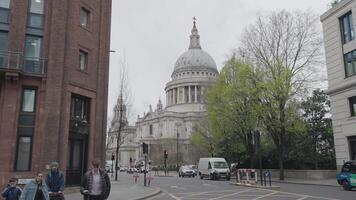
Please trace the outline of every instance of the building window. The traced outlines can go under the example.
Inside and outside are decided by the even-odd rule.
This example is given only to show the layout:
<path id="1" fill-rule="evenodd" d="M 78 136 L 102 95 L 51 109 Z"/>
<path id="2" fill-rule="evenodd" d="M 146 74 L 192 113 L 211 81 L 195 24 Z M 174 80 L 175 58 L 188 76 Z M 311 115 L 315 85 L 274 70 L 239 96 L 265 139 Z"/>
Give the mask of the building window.
<path id="1" fill-rule="evenodd" d="M 152 135 L 153 135 L 153 126 L 151 125 L 149 125 L 149 134 Z"/>
<path id="2" fill-rule="evenodd" d="M 18 137 L 17 148 L 16 171 L 29 171 L 30 169 L 31 163 L 31 159 L 32 141 L 32 137 Z"/>
<path id="3" fill-rule="evenodd" d="M 42 38 L 40 37 L 28 35 L 26 36 L 25 49 L 25 57 L 24 70 L 27 72 L 36 72 L 38 73 L 42 71 L 42 66 L 40 57 L 41 55 L 41 48 Z"/>
<path id="4" fill-rule="evenodd" d="M 1 58 L 1 51 L 7 51 L 8 39 L 8 33 L 6 32 L 1 32 L 0 30 L 0 60 Z"/>
<path id="5" fill-rule="evenodd" d="M 89 116 L 90 112 L 89 107 L 90 109 L 90 102 L 89 98 L 84 97 L 80 96 L 72 96 L 71 109 L 71 118 L 83 121 L 89 122 Z"/>
<path id="6" fill-rule="evenodd" d="M 83 8 L 81 8 L 80 15 L 80 23 L 82 27 L 88 28 L 88 25 L 90 13 L 87 9 Z"/>
<path id="7" fill-rule="evenodd" d="M 88 53 L 81 50 L 79 52 L 79 67 L 81 70 L 85 70 L 87 69 L 87 65 Z"/>
<path id="8" fill-rule="evenodd" d="M 10 0 L 1 0 L 0 3 L 0 23 L 9 23 L 9 16 Z"/>
<path id="9" fill-rule="evenodd" d="M 356 74 L 356 50 L 354 50 L 344 55 L 345 68 L 345 72 L 347 78 L 348 77 Z"/>
<path id="10" fill-rule="evenodd" d="M 189 102 L 189 86 L 185 86 L 184 89 L 185 98 L 185 102 Z"/>
<path id="11" fill-rule="evenodd" d="M 353 26 L 352 13 L 350 12 L 340 18 L 341 29 L 342 33 L 342 38 L 343 44 L 347 43 L 352 40 L 354 39 L 354 30 Z"/>
<path id="12" fill-rule="evenodd" d="M 28 26 L 34 28 L 43 28 L 44 20 L 43 21 L 44 11 L 44 0 L 29 0 L 30 6 L 30 11 L 28 17 Z"/>
<path id="13" fill-rule="evenodd" d="M 36 117 L 35 113 L 36 109 L 36 89 L 24 88 L 22 94 L 21 108 L 19 116 L 18 125 L 18 134 L 17 145 L 16 158 L 15 171 L 29 171 L 31 167 L 31 158 L 33 138 L 34 133 L 35 129 L 35 121 Z"/>
<path id="14" fill-rule="evenodd" d="M 22 102 L 21 111 L 24 112 L 35 112 L 36 92 L 36 90 L 32 89 L 25 89 L 23 92 Z"/>
<path id="15" fill-rule="evenodd" d="M 351 116 L 356 116 L 356 96 L 352 97 L 350 97 L 349 100 L 350 108 L 350 112 Z"/>

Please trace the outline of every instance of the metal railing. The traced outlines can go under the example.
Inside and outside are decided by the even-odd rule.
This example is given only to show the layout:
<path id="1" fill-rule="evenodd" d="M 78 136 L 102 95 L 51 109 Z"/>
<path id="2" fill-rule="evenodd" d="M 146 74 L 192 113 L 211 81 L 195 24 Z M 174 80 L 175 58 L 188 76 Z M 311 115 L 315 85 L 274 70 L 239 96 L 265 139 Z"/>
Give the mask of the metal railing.
<path id="1" fill-rule="evenodd" d="M 5 70 L 19 71 L 30 74 L 39 75 L 45 75 L 47 72 L 47 59 L 34 57 L 24 57 L 22 53 L 20 52 L 0 51 L 0 70 L 6 69 Z"/>

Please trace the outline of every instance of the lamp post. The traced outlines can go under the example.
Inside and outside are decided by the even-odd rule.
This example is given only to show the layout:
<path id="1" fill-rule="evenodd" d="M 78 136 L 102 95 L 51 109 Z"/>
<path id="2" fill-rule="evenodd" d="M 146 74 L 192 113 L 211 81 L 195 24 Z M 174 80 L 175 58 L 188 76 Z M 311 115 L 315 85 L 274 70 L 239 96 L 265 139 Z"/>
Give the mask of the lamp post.
<path id="1" fill-rule="evenodd" d="M 177 172 L 179 172 L 179 133 L 177 128 L 177 148 L 176 152 L 177 150 L 177 156 L 176 154 L 177 158 Z"/>

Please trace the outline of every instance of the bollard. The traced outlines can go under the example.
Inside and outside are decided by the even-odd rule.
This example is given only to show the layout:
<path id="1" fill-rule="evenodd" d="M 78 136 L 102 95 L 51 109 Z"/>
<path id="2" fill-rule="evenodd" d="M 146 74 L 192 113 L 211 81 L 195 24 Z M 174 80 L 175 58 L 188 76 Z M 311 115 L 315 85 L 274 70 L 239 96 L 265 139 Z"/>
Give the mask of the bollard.
<path id="1" fill-rule="evenodd" d="M 247 170 L 246 175 L 248 185 L 249 183 L 249 174 Z"/>
<path id="2" fill-rule="evenodd" d="M 255 182 L 257 185 L 258 181 L 257 172 L 255 171 L 254 170 L 255 178 Z"/>

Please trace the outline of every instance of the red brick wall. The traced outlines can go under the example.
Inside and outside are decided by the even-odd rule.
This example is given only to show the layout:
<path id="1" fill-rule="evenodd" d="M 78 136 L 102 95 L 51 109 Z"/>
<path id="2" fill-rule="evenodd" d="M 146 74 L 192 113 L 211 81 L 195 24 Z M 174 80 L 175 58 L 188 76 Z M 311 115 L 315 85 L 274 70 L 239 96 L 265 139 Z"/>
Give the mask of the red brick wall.
<path id="1" fill-rule="evenodd" d="M 48 59 L 47 77 L 40 77 L 24 76 L 20 74 L 17 81 L 5 80 L 4 72 L 0 72 L 0 139 L 0 178 L 0 188 L 4 185 L 11 176 L 26 177 L 33 177 L 37 171 L 45 171 L 45 166 L 54 160 L 59 160 L 60 168 L 65 172 L 69 129 L 69 115 L 71 94 L 74 93 L 91 98 L 90 137 L 88 155 L 88 164 L 96 156 L 105 160 L 106 120 L 107 110 L 108 78 L 110 42 L 110 34 L 111 0 L 83 0 L 79 1 L 67 0 L 45 0 L 45 23 L 42 47 L 43 57 Z M 21 99 L 21 90 L 23 85 L 32 85 L 38 87 L 36 118 L 35 138 L 33 146 L 31 172 L 14 172 L 14 165 L 16 146 L 18 113 Z M 12 0 L 9 34 L 9 51 L 23 51 L 26 31 L 28 0 Z M 82 5 L 91 12 L 91 16 L 89 29 L 85 29 L 80 26 L 80 9 Z M 88 69 L 84 72 L 79 70 L 79 47 L 89 52 Z"/>

